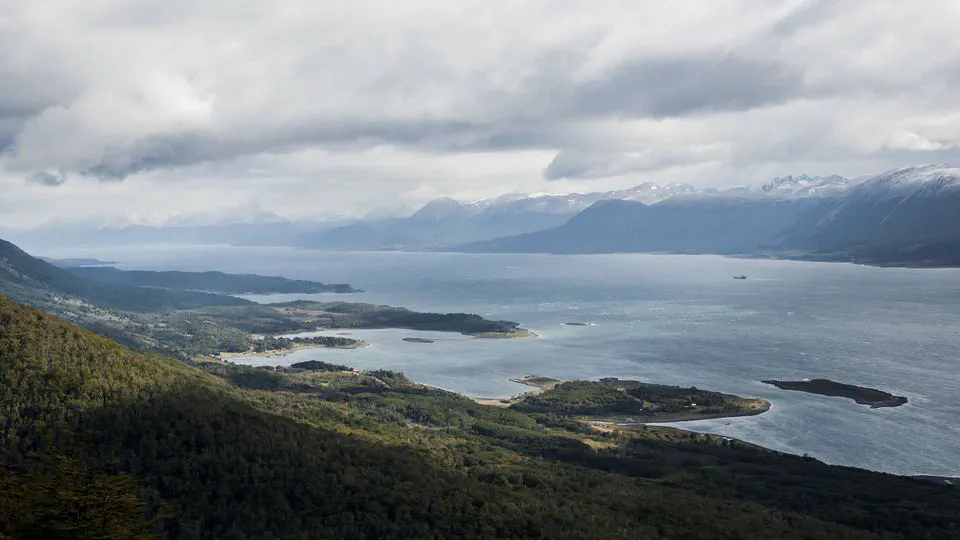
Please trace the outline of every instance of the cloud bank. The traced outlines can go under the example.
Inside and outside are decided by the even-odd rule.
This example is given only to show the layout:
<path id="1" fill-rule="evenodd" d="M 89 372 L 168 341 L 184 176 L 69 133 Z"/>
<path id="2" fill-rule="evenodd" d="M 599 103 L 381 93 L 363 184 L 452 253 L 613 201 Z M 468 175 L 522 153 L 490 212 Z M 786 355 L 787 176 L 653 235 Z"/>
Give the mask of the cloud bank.
<path id="1" fill-rule="evenodd" d="M 624 187 L 645 180 L 715 185 L 757 182 L 775 175 L 797 173 L 856 175 L 911 163 L 953 161 L 960 157 L 960 50 L 952 46 L 960 18 L 960 4 L 951 0 L 736 1 L 487 1 L 329 2 L 245 0 L 192 2 L 185 0 L 5 0 L 0 7 L 0 184 L 21 223 L 103 216 L 115 221 L 153 214 L 155 221 L 186 214 L 269 211 L 295 218 L 356 214 L 387 206 L 420 203 L 433 196 L 482 197 L 513 191 L 562 191 Z"/>

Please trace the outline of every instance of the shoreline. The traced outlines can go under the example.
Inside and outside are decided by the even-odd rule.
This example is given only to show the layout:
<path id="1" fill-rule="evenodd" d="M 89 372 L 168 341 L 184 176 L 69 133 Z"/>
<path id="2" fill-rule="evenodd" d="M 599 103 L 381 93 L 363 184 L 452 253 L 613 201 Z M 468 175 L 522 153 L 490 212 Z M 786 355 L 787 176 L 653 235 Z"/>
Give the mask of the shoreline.
<path id="1" fill-rule="evenodd" d="M 709 413 L 698 415 L 692 415 L 688 413 L 680 413 L 672 415 L 663 415 L 663 417 L 652 420 L 601 420 L 587 419 L 586 421 L 591 424 L 595 423 L 603 425 L 624 426 L 641 425 L 668 424 L 694 421 L 755 416 L 768 412 L 772 408 L 772 404 L 766 400 L 757 400 L 763 403 L 760 406 L 749 410 L 725 413 Z"/>
<path id="2" fill-rule="evenodd" d="M 360 343 L 356 344 L 340 346 L 332 346 L 310 343 L 295 343 L 292 348 L 271 350 L 260 352 L 253 351 L 252 349 L 244 352 L 220 352 L 215 357 L 221 360 L 227 360 L 233 358 L 266 357 L 282 357 L 302 350 L 313 349 L 329 349 L 352 350 L 368 346 L 369 344 L 361 341 Z"/>
<path id="3" fill-rule="evenodd" d="M 606 426 L 623 427 L 660 424 L 669 424 L 685 422 L 754 416 L 766 413 L 772 409 L 772 403 L 764 399 L 755 399 L 751 401 L 758 405 L 749 409 L 733 412 L 709 413 L 702 414 L 686 413 L 665 414 L 651 420 L 642 420 L 637 417 L 583 417 L 582 421 L 592 427 L 596 424 Z M 509 381 L 529 387 L 534 389 L 519 394 L 507 397 L 486 397 L 472 396 L 430 385 L 423 385 L 457 394 L 467 398 L 481 405 L 506 408 L 523 400 L 528 396 L 537 395 L 565 381 L 544 377 L 529 377 L 522 377 L 508 378 Z"/>

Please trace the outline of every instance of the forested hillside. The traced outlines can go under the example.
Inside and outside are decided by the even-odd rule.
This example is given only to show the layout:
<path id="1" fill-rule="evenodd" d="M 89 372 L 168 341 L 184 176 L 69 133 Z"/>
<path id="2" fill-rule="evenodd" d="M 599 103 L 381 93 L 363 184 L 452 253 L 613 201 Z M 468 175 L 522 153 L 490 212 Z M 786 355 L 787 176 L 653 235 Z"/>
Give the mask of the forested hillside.
<path id="1" fill-rule="evenodd" d="M 347 284 L 326 284 L 313 281 L 289 279 L 277 276 L 262 276 L 251 274 L 231 274 L 215 271 L 198 272 L 170 271 L 123 270 L 106 266 L 79 266 L 66 269 L 70 273 L 81 278 L 116 285 L 165 288 L 174 290 L 201 291 L 225 294 L 322 293 L 348 293 L 360 292 Z"/>
<path id="2" fill-rule="evenodd" d="M 70 304 L 88 303 L 101 308 L 142 312 L 154 312 L 175 309 L 188 309 L 206 306 L 232 306 L 251 304 L 246 300 L 229 296 L 182 290 L 171 290 L 115 284 L 108 284 L 75 276 L 67 270 L 31 256 L 12 243 L 0 239 L 0 293 L 30 304 L 54 307 Z"/>
<path id="3" fill-rule="evenodd" d="M 599 433 L 565 417 L 524 413 L 482 406 L 450 393 L 418 387 L 396 373 L 297 369 L 275 371 L 212 363 L 193 367 L 162 357 L 139 354 L 50 315 L 0 297 L 0 537 L 21 538 L 512 538 L 946 538 L 959 532 L 960 500 L 955 489 L 921 481 L 825 465 L 815 461 L 748 448 L 741 444 L 673 430 L 652 428 L 634 433 Z"/>

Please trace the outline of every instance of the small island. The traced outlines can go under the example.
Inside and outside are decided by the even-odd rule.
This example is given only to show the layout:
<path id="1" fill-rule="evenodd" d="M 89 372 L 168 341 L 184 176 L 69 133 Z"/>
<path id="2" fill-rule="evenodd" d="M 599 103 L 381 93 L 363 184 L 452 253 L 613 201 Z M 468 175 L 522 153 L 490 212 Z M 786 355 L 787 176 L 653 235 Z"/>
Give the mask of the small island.
<path id="1" fill-rule="evenodd" d="M 582 417 L 588 423 L 626 425 L 659 422 L 675 422 L 761 414 L 769 410 L 770 404 L 765 400 L 747 398 L 700 389 L 693 387 L 687 388 L 611 378 L 604 378 L 597 381 L 563 381 L 547 377 L 531 376 L 510 380 L 539 389 L 510 400 L 509 407 L 520 412 Z"/>
<path id="2" fill-rule="evenodd" d="M 796 381 L 764 380 L 760 382 L 772 385 L 784 390 L 800 391 L 815 394 L 853 399 L 858 404 L 867 405 L 871 408 L 890 407 L 897 407 L 908 403 L 908 398 L 901 396 L 896 396 L 887 392 L 875 389 L 836 382 L 826 379 L 815 379 L 807 381 Z"/>
<path id="3" fill-rule="evenodd" d="M 406 337 L 401 340 L 409 343 L 417 343 L 426 344 L 435 343 L 435 341 L 430 339 L 413 337 Z"/>

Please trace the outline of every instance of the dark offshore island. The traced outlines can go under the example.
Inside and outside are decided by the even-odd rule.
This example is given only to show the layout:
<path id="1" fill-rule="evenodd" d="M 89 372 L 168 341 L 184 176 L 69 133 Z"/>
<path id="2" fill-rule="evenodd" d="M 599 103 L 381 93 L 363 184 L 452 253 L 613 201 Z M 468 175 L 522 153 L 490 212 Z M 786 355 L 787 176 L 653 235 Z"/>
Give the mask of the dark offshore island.
<path id="1" fill-rule="evenodd" d="M 858 404 L 867 405 L 871 408 L 888 407 L 897 407 L 908 403 L 908 398 L 901 396 L 897 396 L 880 390 L 841 383 L 825 379 L 815 379 L 808 381 L 792 381 L 764 380 L 760 382 L 772 385 L 784 390 L 793 390 L 828 396 L 846 397 L 852 399 Z"/>

